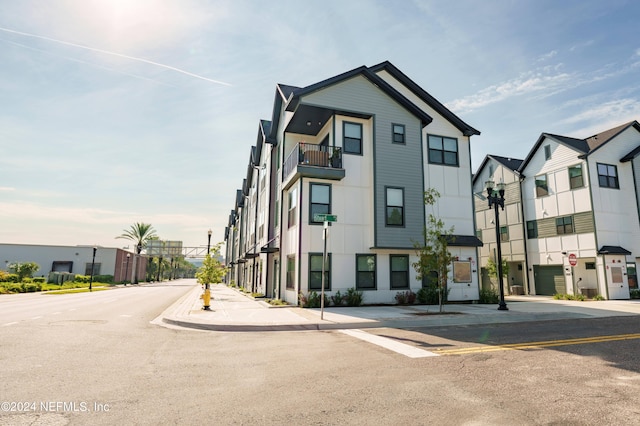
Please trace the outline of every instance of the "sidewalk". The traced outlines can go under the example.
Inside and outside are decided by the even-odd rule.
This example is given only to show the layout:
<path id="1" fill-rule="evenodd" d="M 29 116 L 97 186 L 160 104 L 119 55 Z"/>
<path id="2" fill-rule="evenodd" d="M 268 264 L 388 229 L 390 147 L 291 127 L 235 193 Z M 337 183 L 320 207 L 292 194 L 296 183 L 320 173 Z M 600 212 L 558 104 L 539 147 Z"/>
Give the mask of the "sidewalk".
<path id="1" fill-rule="evenodd" d="M 159 318 L 165 324 L 196 329 L 222 331 L 263 331 L 318 330 L 387 327 L 401 328 L 491 324 L 566 319 L 640 315 L 640 301 L 565 301 L 543 296 L 507 296 L 506 301 L 509 311 L 497 311 L 497 305 L 469 304 L 448 304 L 444 306 L 445 314 L 438 314 L 438 305 L 335 307 L 325 308 L 322 320 L 320 309 L 311 309 L 294 306 L 275 307 L 221 284 L 211 286 L 211 310 L 205 312 L 200 296 L 203 291 L 199 285 L 164 312 Z"/>

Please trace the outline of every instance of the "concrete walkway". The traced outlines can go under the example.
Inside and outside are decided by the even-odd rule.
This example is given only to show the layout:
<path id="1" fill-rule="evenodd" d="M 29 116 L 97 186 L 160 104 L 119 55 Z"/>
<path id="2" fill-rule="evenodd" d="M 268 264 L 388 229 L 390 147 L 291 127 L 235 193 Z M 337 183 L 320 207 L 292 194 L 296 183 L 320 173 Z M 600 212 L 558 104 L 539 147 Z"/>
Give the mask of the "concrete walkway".
<path id="1" fill-rule="evenodd" d="M 428 305 L 393 306 L 330 307 L 324 309 L 323 320 L 320 309 L 311 309 L 294 306 L 274 307 L 265 302 L 251 298 L 237 290 L 219 284 L 211 286 L 211 310 L 205 311 L 200 297 L 203 291 L 199 285 L 165 311 L 158 319 L 164 324 L 197 329 L 223 331 L 273 331 L 346 329 L 384 327 L 400 328 L 490 324 L 582 318 L 640 315 L 640 300 L 612 301 L 564 301 L 542 296 L 507 296 L 506 301 L 509 311 L 497 311 L 497 305 L 471 304 L 448 304 L 444 306 L 445 314 L 438 314 L 438 306 Z"/>

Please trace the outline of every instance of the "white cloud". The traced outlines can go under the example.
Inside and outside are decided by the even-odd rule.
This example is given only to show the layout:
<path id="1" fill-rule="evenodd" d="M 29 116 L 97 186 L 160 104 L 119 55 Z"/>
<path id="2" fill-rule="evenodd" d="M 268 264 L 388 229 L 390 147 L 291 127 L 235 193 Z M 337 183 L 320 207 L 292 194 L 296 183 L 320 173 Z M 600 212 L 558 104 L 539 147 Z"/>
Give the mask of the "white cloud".
<path id="1" fill-rule="evenodd" d="M 541 56 L 537 59 L 537 62 L 543 62 L 550 59 L 554 57 L 558 54 L 558 51 L 557 50 L 553 50 Z"/>
<path id="2" fill-rule="evenodd" d="M 561 73 L 546 75 L 544 74 L 553 68 L 546 67 L 537 71 L 524 73 L 518 77 L 499 84 L 487 87 L 470 96 L 447 103 L 447 106 L 456 113 L 463 113 L 508 99 L 514 97 L 528 94 L 541 93 L 559 90 L 572 80 L 573 76 L 567 73 Z"/>
<path id="3" fill-rule="evenodd" d="M 0 191 L 4 191 L 8 192 L 9 191 L 15 191 L 15 188 L 13 187 L 1 187 L 0 185 Z"/>

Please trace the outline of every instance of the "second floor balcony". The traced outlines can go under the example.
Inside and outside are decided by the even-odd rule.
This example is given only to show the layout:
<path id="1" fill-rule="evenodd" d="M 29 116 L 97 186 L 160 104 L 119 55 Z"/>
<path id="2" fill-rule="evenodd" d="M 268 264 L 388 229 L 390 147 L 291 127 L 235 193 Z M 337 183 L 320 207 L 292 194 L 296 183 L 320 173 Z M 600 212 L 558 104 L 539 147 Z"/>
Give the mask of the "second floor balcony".
<path id="1" fill-rule="evenodd" d="M 283 185 L 286 190 L 291 185 L 300 177 L 309 177 L 332 180 L 342 180 L 345 176 L 345 171 L 342 162 L 342 148 L 302 142 L 299 142 L 289 154 L 285 160 L 283 168 Z"/>

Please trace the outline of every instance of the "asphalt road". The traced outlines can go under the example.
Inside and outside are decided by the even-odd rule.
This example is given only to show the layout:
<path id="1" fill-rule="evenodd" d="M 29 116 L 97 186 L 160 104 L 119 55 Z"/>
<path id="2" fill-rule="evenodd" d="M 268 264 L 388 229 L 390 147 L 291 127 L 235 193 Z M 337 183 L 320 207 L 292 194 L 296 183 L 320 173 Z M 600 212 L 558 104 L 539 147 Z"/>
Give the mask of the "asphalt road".
<path id="1" fill-rule="evenodd" d="M 169 329 L 149 322 L 194 286 L 193 280 L 167 283 L 75 295 L 30 295 L 0 296 L 0 424 L 60 425 L 73 424 L 241 424 L 466 425 L 591 424 L 595 425 L 640 424 L 640 410 L 637 403 L 640 387 L 637 360 L 640 338 L 590 341 L 585 338 L 639 333 L 636 317 L 509 324 L 478 327 L 450 327 L 405 330 L 385 328 L 365 330 L 369 334 L 441 353 L 439 357 L 411 358 L 339 331 L 236 333 Z M 559 341 L 558 346 L 531 346 L 532 342 Z M 529 344 L 520 348 L 507 345 Z"/>

